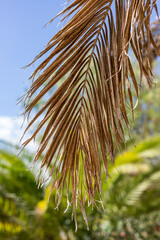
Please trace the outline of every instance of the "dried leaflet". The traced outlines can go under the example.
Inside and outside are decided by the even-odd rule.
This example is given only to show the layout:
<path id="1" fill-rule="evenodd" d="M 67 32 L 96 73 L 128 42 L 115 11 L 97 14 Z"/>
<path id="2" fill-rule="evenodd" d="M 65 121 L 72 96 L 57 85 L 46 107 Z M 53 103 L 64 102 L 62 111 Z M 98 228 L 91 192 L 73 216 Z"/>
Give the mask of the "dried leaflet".
<path id="1" fill-rule="evenodd" d="M 129 127 L 127 112 L 128 103 L 126 101 L 129 95 L 130 107 L 133 113 L 134 105 L 132 97 L 132 91 L 135 91 L 138 99 L 139 91 L 139 84 L 136 79 L 129 54 L 130 45 L 139 64 L 141 80 L 140 78 L 140 84 L 145 77 L 150 85 L 153 76 L 151 66 L 151 52 L 160 55 L 159 48 L 151 33 L 150 18 L 154 7 L 157 11 L 156 1 L 146 0 L 75 0 L 70 2 L 65 10 L 60 13 L 63 17 L 62 21 L 69 18 L 67 23 L 50 41 L 45 48 L 34 60 L 29 66 L 44 55 L 50 51 L 49 55 L 45 59 L 36 69 L 30 78 L 33 82 L 23 99 L 25 103 L 25 115 L 29 115 L 37 103 L 58 83 L 64 78 L 63 82 L 53 94 L 49 98 L 30 122 L 25 132 L 37 121 L 38 117 L 42 115 L 43 118 L 37 127 L 31 138 L 23 143 L 23 148 L 33 139 L 34 139 L 42 128 L 45 127 L 40 144 L 34 159 L 35 164 L 43 154 L 41 166 L 45 173 L 51 167 L 50 176 L 54 177 L 52 189 L 56 188 L 61 197 L 65 187 L 68 196 L 68 206 L 70 205 L 69 200 L 73 205 L 73 211 L 76 219 L 76 210 L 78 205 L 80 205 L 84 218 L 87 224 L 87 219 L 85 211 L 86 200 L 93 204 L 97 205 L 94 198 L 97 192 L 101 203 L 101 167 L 103 167 L 106 173 L 106 179 L 109 175 L 107 158 L 114 162 L 115 149 L 121 149 L 121 144 L 125 142 L 125 138 L 123 128 L 124 124 Z M 39 182 L 43 184 L 44 180 L 44 176 L 42 176 Z M 115 13 L 112 12 L 112 5 L 115 5 Z"/>

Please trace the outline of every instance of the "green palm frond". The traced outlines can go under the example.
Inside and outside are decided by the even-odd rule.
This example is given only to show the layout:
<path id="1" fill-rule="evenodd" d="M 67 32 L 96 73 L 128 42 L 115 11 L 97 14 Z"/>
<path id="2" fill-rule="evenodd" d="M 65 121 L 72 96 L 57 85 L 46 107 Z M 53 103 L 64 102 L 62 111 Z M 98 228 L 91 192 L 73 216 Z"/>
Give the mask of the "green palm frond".
<path id="1" fill-rule="evenodd" d="M 158 149 L 160 154 L 160 147 L 159 149 L 160 143 L 160 136 L 158 135 L 159 136 L 149 137 L 146 139 L 136 144 L 136 145 L 133 150 L 133 147 L 132 149 L 134 152 L 139 154 L 139 155 L 144 153 L 146 151 L 157 151 L 157 155 L 158 153 Z"/>
<path id="2" fill-rule="evenodd" d="M 22 226 L 17 224 L 9 223 L 11 222 L 6 222 L 4 223 L 0 221 L 0 233 L 1 237 L 5 236 L 4 237 L 8 236 L 8 235 L 13 237 L 15 233 L 16 234 L 18 233 L 21 232 L 22 228 Z"/>
<path id="3" fill-rule="evenodd" d="M 145 163 L 129 163 L 131 164 L 127 163 L 129 164 L 125 164 L 118 166 L 119 167 L 113 169 L 112 173 L 115 174 L 127 174 L 132 175 L 146 173 L 150 171 L 151 169 L 150 165 Z"/>
<path id="4" fill-rule="evenodd" d="M 43 190 L 37 188 L 35 181 L 35 176 L 31 172 L 26 170 L 26 166 L 25 163 L 27 163 L 27 159 L 23 160 L 19 158 L 15 155 L 3 150 L 4 151 L 0 150 L 0 239 L 13 239 L 17 234 L 26 232 L 28 228 L 29 221 L 35 213 L 34 213 L 37 202 L 41 200 L 43 196 Z"/>
<path id="5" fill-rule="evenodd" d="M 152 159 L 160 157 L 160 137 L 159 135 L 157 136 L 153 136 L 146 139 L 142 141 L 142 140 L 138 143 L 134 147 L 132 146 L 126 151 L 120 154 L 115 158 L 115 165 L 110 167 L 110 172 L 115 173 L 126 174 L 147 173 L 147 172 L 152 170 L 151 161 L 145 162 L 146 159 L 152 160 Z"/>
<path id="6" fill-rule="evenodd" d="M 152 174 L 151 175 L 151 176 L 146 179 L 138 184 L 128 195 L 126 198 L 125 202 L 128 206 L 129 205 L 135 206 L 135 205 L 140 199 L 140 198 L 145 192 L 146 191 L 150 188 L 155 185 L 159 186 L 160 178 L 160 171 L 158 171 Z"/>
<path id="7" fill-rule="evenodd" d="M 160 55 L 158 48 L 151 33 L 150 20 L 153 8 L 157 9 L 156 0 L 94 0 L 75 0 L 69 2 L 70 4 L 59 14 L 64 16 L 63 20 L 67 18 L 70 20 L 67 23 L 49 42 L 46 47 L 34 60 L 30 65 L 47 53 L 50 53 L 41 64 L 35 70 L 30 79 L 34 81 L 24 97 L 25 107 L 25 115 L 29 116 L 35 105 L 63 78 L 65 79 L 55 92 L 51 96 L 44 105 L 30 122 L 25 132 L 36 122 L 40 115 L 44 116 L 33 134 L 28 140 L 23 143 L 24 148 L 31 140 L 35 138 L 43 126 L 45 126 L 45 130 L 34 160 L 35 164 L 43 153 L 44 155 L 40 168 L 46 172 L 50 165 L 53 167 L 50 175 L 54 177 L 53 186 L 61 195 L 65 187 L 68 194 L 70 189 L 73 191 L 71 200 L 75 214 L 78 202 L 80 203 L 83 214 L 85 218 L 84 206 L 87 198 L 93 203 L 95 194 L 98 193 L 101 200 L 101 162 L 102 162 L 108 178 L 108 170 L 107 155 L 109 155 L 112 162 L 114 162 L 115 149 L 121 149 L 121 143 L 125 142 L 125 138 L 123 128 L 123 123 L 129 127 L 127 112 L 128 106 L 133 112 L 134 106 L 134 101 L 132 97 L 133 88 L 138 98 L 140 86 L 144 76 L 150 85 L 153 74 L 151 67 L 151 47 L 155 48 L 156 54 Z M 140 83 L 136 79 L 129 54 L 129 47 L 130 45 L 139 64 L 140 72 Z M 115 5 L 115 13 L 112 12 Z M 43 176 L 39 182 L 43 182 Z M 126 102 L 128 97 L 130 102 Z M 37 73 L 39 75 L 36 80 Z"/>
<path id="8" fill-rule="evenodd" d="M 109 192 L 109 196 L 113 194 L 112 204 L 115 204 L 114 200 L 116 200 L 118 204 L 123 208 L 127 208 L 129 213 L 129 209 L 135 208 L 138 204 L 143 213 L 143 211 L 148 202 L 148 210 L 150 206 L 150 209 L 154 211 L 154 205 L 155 203 L 155 208 L 159 209 L 157 204 L 160 201 L 159 196 L 159 187 L 160 173 L 159 169 L 160 149 L 160 136 L 153 136 L 143 140 L 142 140 L 133 147 L 133 146 L 128 149 L 128 153 L 127 151 L 119 155 L 115 159 L 115 165 L 110 169 L 112 177 L 108 185 L 108 189 L 106 188 Z M 117 195 L 117 200 L 115 192 L 119 192 L 120 198 Z M 117 189 L 123 187 L 125 188 L 118 191 Z M 156 199 L 152 199 L 153 196 L 158 196 L 154 198 Z M 153 204 L 149 203 L 152 201 Z M 155 160 L 154 162 L 151 160 Z"/>
<path id="9" fill-rule="evenodd" d="M 7 152 L 3 151 L 0 150 L 0 195 L 3 199 L 7 199 L 11 202 L 12 202 L 17 206 L 23 208 L 33 208 L 35 204 L 42 196 L 42 190 L 38 190 L 35 184 L 35 177 L 31 172 L 26 170 L 26 166 L 22 160 L 14 155 Z M 30 198 L 30 195 L 32 195 L 32 198 Z M 24 193 L 24 189 L 25 187 L 25 191 Z"/>

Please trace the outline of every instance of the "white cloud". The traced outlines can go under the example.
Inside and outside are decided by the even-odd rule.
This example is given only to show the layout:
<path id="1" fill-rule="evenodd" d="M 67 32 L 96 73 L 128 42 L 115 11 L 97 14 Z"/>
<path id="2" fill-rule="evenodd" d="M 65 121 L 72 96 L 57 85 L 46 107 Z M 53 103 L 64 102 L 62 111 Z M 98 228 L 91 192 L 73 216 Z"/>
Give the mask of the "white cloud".
<path id="1" fill-rule="evenodd" d="M 23 122 L 23 118 L 16 118 L 5 116 L 0 116 L 0 140 L 3 140 L 7 142 L 11 143 L 15 145 L 20 145 L 20 140 L 24 131 L 25 127 L 26 124 L 25 123 L 22 129 L 21 127 Z M 33 150 L 35 150 L 36 144 L 30 143 L 32 144 L 28 145 L 28 149 Z M 26 135 L 24 139 L 24 140 L 28 138 L 31 135 L 27 134 Z"/>
<path id="2" fill-rule="evenodd" d="M 17 119 L 8 117 L 0 117 L 0 139 L 5 140 L 5 141 L 14 143 L 18 144 L 18 142 L 20 138 L 20 136 L 22 132 L 21 128 L 20 130 L 21 119 Z"/>

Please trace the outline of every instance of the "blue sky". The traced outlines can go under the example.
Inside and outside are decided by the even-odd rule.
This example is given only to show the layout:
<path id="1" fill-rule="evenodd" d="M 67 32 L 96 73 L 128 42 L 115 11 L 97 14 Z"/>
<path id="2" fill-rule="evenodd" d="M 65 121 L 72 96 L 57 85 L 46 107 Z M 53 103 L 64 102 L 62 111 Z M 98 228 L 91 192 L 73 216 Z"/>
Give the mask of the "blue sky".
<path id="1" fill-rule="evenodd" d="M 63 9 L 65 0 L 8 0 L 0 1 L 0 55 L 0 126 L 0 140 L 4 140 L 15 144 L 19 143 L 19 139 L 21 138 L 24 128 L 20 129 L 23 119 L 16 117 L 23 112 L 21 105 L 16 106 L 17 99 L 23 95 L 28 85 L 28 79 L 34 69 L 32 66 L 25 71 L 20 69 L 32 61 L 35 56 L 41 51 L 50 39 L 59 29 L 58 25 L 59 19 L 56 20 L 46 28 L 42 27 L 58 13 Z"/>
<path id="2" fill-rule="evenodd" d="M 42 28 L 47 22 L 63 9 L 63 5 L 66 0 L 3 0 L 5 1 L 0 0 L 0 57 L 0 128 L 0 138 L 14 142 L 14 139 L 18 139 L 21 134 L 18 129 L 17 124 L 20 125 L 20 121 L 16 116 L 22 113 L 22 107 L 16 105 L 17 99 L 23 95 L 28 85 L 27 80 L 33 71 L 35 66 L 30 67 L 25 71 L 20 69 L 30 63 L 36 55 L 40 52 L 55 33 L 59 30 L 61 26 L 58 27 L 59 18 L 57 19 L 46 28 Z"/>
<path id="3" fill-rule="evenodd" d="M 25 71 L 20 69 L 30 63 L 35 56 L 41 51 L 53 35 L 57 32 L 60 27 L 61 26 L 57 27 L 59 19 L 56 20 L 46 28 L 42 28 L 44 25 L 46 23 L 55 16 L 58 12 L 62 10 L 65 0 L 7 0 L 3 1 L 0 1 L 1 4 L 0 9 L 0 27 L 1 31 L 0 48 L 0 80 L 1 84 L 0 91 L 0 116 L 4 116 L 15 117 L 22 112 L 22 108 L 16 105 L 17 99 L 23 95 L 27 86 L 27 80 L 33 71 L 33 66 L 29 68 Z"/>
<path id="4" fill-rule="evenodd" d="M 58 29 L 57 27 L 58 19 L 51 24 L 46 28 L 41 29 L 46 23 L 56 15 L 59 11 L 63 9 L 62 2 L 63 4 L 65 0 L 6 0 L 4 1 L 0 1 L 0 27 L 1 31 L 0 36 L 1 36 L 0 43 L 0 80 L 1 84 L 0 91 L 0 115 L 5 116 L 16 117 L 21 111 L 20 107 L 16 106 L 16 102 L 19 97 L 23 94 L 27 85 L 27 80 L 33 71 L 33 67 L 31 67 L 25 71 L 20 69 L 29 63 L 30 63 L 33 58 L 41 51 L 52 36 L 56 33 Z"/>

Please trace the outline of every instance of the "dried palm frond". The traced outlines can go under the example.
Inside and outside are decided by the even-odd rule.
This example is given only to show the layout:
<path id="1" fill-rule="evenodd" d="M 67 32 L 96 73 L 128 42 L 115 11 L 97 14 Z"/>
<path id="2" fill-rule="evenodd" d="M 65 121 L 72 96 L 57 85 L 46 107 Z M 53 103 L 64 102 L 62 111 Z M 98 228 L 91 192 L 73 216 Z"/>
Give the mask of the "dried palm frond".
<path id="1" fill-rule="evenodd" d="M 87 198 L 91 204 L 95 204 L 95 195 L 98 193 L 101 203 L 101 163 L 102 161 L 107 178 L 109 177 L 107 155 L 112 162 L 114 162 L 115 149 L 121 149 L 121 144 L 125 142 L 125 138 L 123 128 L 124 123 L 129 128 L 129 123 L 126 109 L 130 108 L 133 113 L 134 105 L 134 101 L 132 97 L 132 92 L 135 91 L 138 99 L 139 89 L 144 76 L 150 84 L 153 75 L 151 65 L 151 52 L 153 48 L 159 56 L 160 53 L 152 35 L 150 25 L 150 19 L 153 8 L 157 9 L 156 0 L 76 0 L 68 1 L 69 5 L 59 15 L 63 15 L 62 21 L 69 18 L 66 24 L 50 41 L 45 48 L 34 60 L 30 65 L 51 50 L 49 54 L 45 59 L 36 69 L 30 78 L 33 82 L 24 99 L 25 105 L 25 114 L 30 114 L 34 107 L 42 97 L 46 95 L 61 79 L 65 77 L 65 79 L 59 87 L 50 97 L 28 125 L 25 132 L 36 122 L 39 116 L 44 115 L 42 119 L 34 133 L 28 140 L 23 143 L 24 148 L 31 140 L 35 138 L 44 125 L 46 127 L 38 149 L 34 159 L 34 164 L 43 153 L 44 155 L 40 168 L 46 170 L 52 165 L 52 169 L 50 175 L 54 178 L 53 187 L 60 193 L 58 205 L 60 202 L 64 187 L 69 195 L 69 188 L 72 193 L 72 199 L 67 200 L 72 202 L 76 222 L 76 212 L 77 204 L 80 204 L 83 216 L 86 221 L 85 206 Z M 131 47 L 136 58 L 139 64 L 140 72 L 140 82 L 138 83 L 136 79 L 129 54 L 129 47 Z M 143 60 L 145 50 L 145 65 Z M 43 175 L 40 181 L 43 182 Z M 128 96 L 130 103 L 127 102 Z"/>
<path id="2" fill-rule="evenodd" d="M 151 67 L 152 67 L 154 60 L 157 58 L 158 54 L 156 53 L 160 51 L 160 20 L 157 21 L 153 22 L 152 22 L 150 27 L 151 29 L 152 34 L 155 44 L 156 45 L 151 45 L 150 48 L 150 59 Z M 144 45 L 143 54 L 144 55 L 143 58 L 143 62 L 146 69 L 147 71 L 148 62 L 147 64 L 148 60 L 146 49 L 146 45 Z M 151 84 L 148 80 L 148 84 L 150 88 L 151 86 Z"/>
<path id="3" fill-rule="evenodd" d="M 152 22 L 151 27 L 152 34 L 155 42 L 155 46 L 152 46 L 151 44 L 151 58 L 152 62 L 156 59 L 158 55 L 157 56 L 157 51 L 154 49 L 157 48 L 159 52 L 160 50 L 160 18 L 158 21 Z"/>

